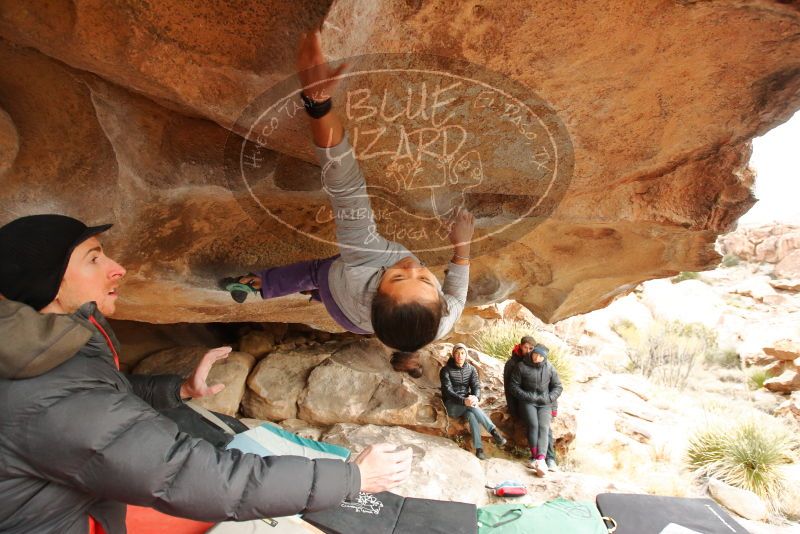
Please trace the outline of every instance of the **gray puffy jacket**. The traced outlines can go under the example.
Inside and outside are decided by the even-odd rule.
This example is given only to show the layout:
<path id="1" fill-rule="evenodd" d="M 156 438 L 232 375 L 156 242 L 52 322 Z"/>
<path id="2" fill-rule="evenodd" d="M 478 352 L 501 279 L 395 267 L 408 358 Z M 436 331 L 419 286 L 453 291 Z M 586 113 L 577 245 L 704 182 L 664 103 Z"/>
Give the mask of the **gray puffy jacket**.
<path id="1" fill-rule="evenodd" d="M 361 483 L 357 465 L 334 460 L 310 460 L 297 456 L 262 458 L 256 455 L 216 449 L 210 443 L 179 432 L 174 422 L 155 411 L 143 398 L 160 408 L 177 402 L 178 381 L 173 377 L 135 379 L 136 385 L 116 369 L 113 356 L 117 340 L 93 303 L 85 305 L 73 316 L 40 314 L 25 305 L 0 300 L 0 509 L 0 533 L 87 533 L 90 514 L 110 534 L 125 533 L 125 503 L 152 507 L 168 514 L 206 521 L 239 520 L 286 515 L 318 510 L 338 504 L 345 498 L 356 498 Z"/>
<path id="2" fill-rule="evenodd" d="M 554 406 L 563 389 L 559 376 L 552 364 L 546 359 L 539 363 L 533 363 L 530 356 L 526 356 L 519 361 L 516 366 L 511 368 L 510 382 L 507 386 L 510 394 L 521 403 L 527 403 L 536 406 Z"/>
<path id="3" fill-rule="evenodd" d="M 447 363 L 440 371 L 440 375 L 441 393 L 444 401 L 463 405 L 466 399 L 469 395 L 473 395 L 480 399 L 481 386 L 477 371 L 474 366 L 467 362 L 461 367 L 457 366 L 453 357 L 450 357 Z"/>

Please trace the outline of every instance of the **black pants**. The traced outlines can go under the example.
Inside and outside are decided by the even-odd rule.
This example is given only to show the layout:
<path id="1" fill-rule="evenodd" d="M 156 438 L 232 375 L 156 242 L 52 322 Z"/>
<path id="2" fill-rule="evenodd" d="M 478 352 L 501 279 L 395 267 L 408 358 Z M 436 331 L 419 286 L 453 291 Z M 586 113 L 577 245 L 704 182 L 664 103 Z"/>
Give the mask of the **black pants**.
<path id="1" fill-rule="evenodd" d="M 511 416 L 515 419 L 526 421 L 524 416 L 520 407 L 524 403 L 512 398 L 508 404 L 508 409 Z M 548 441 L 546 457 L 547 461 L 556 462 L 556 457 L 554 447 L 554 441 L 551 424 L 548 424 Z M 551 422 L 552 424 L 552 411 L 551 413 Z"/>
<path id="2" fill-rule="evenodd" d="M 550 432 L 551 414 L 551 406 L 536 406 L 526 403 L 522 403 L 519 407 L 524 420 L 527 426 L 527 432 L 528 442 L 531 449 L 532 456 L 536 458 L 544 458 L 548 447 L 548 437 Z"/>

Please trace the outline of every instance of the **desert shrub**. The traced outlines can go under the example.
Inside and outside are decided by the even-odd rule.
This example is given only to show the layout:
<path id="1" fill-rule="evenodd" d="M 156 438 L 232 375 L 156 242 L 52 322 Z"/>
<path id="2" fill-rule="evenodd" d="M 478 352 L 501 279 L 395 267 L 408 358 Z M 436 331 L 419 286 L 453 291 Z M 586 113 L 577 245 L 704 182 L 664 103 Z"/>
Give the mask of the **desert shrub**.
<path id="1" fill-rule="evenodd" d="M 514 347 L 524 335 L 531 335 L 538 340 L 534 327 L 525 322 L 504 320 L 496 322 L 481 330 L 472 336 L 472 346 L 478 350 L 484 353 L 504 361 L 509 358 Z M 571 383 L 574 373 L 569 354 L 563 348 L 556 346 L 547 346 L 550 350 L 548 358 L 558 373 L 562 383 L 565 387 Z"/>
<path id="2" fill-rule="evenodd" d="M 747 382 L 749 388 L 755 390 L 760 389 L 764 387 L 764 383 L 769 377 L 769 376 L 765 368 L 761 367 L 753 367 L 748 373 L 748 378 Z"/>
<path id="3" fill-rule="evenodd" d="M 734 349 L 729 348 L 724 350 L 706 352 L 705 362 L 710 365 L 715 365 L 721 367 L 730 369 L 740 367 L 740 357 L 738 352 Z"/>
<path id="4" fill-rule="evenodd" d="M 487 327 L 482 329 L 472 336 L 472 346 L 478 350 L 484 353 L 504 361 L 510 358 L 513 349 L 523 336 L 530 335 L 535 337 L 535 328 L 527 322 L 502 320 L 492 323 Z"/>
<path id="5" fill-rule="evenodd" d="M 687 453 L 687 464 L 697 474 L 704 477 L 713 477 L 733 486 L 749 490 L 760 496 L 777 512 L 780 508 L 780 498 L 787 484 L 780 466 L 791 462 L 795 456 L 796 440 L 790 431 L 786 429 L 774 418 L 748 416 L 738 421 L 718 422 L 699 431 L 690 438 Z"/>
<path id="6" fill-rule="evenodd" d="M 670 279 L 673 284 L 688 280 L 695 280 L 700 279 L 700 275 L 696 272 L 689 271 L 687 272 L 682 272 Z"/>
<path id="7" fill-rule="evenodd" d="M 734 254 L 726 254 L 722 259 L 720 265 L 721 267 L 728 268 L 733 267 L 737 265 L 741 262 L 741 258 Z"/>
<path id="8" fill-rule="evenodd" d="M 683 389 L 697 361 L 705 359 L 709 353 L 718 353 L 716 335 L 713 330 L 698 323 L 683 323 L 679 321 L 654 321 L 647 330 L 642 332 L 633 323 L 625 322 L 614 325 L 614 330 L 626 341 L 628 354 L 631 361 L 633 370 L 640 372 L 647 377 L 665 386 Z"/>

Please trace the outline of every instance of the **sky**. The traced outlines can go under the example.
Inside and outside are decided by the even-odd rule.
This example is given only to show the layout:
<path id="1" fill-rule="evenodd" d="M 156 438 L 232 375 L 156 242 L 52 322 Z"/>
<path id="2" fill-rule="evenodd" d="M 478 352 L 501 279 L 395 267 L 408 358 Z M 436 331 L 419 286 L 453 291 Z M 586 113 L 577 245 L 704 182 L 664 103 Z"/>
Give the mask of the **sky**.
<path id="1" fill-rule="evenodd" d="M 754 194 L 760 200 L 739 221 L 740 225 L 759 225 L 777 222 L 800 224 L 800 112 L 797 112 L 791 119 L 768 132 L 763 136 L 753 139 L 753 151 L 749 165 L 756 171 Z"/>

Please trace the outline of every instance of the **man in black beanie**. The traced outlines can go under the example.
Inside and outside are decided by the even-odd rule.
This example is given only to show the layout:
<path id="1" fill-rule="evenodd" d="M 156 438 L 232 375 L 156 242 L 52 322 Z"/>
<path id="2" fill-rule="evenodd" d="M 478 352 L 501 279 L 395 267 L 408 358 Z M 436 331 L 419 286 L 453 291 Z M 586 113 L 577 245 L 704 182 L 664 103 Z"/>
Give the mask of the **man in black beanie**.
<path id="1" fill-rule="evenodd" d="M 111 315 L 115 310 L 116 288 L 126 272 L 121 266 L 103 254 L 102 246 L 96 236 L 111 228 L 110 224 L 88 227 L 80 221 L 63 215 L 38 215 L 19 218 L 0 228 L 0 293 L 9 299 L 27 304 L 36 310 L 48 313 L 72 313 L 87 301 L 94 301 L 103 315 Z"/>
<path id="2" fill-rule="evenodd" d="M 239 520 L 288 515 L 335 506 L 345 499 L 355 500 L 360 490 L 379 493 L 405 480 L 411 468 L 411 450 L 397 451 L 390 445 L 369 446 L 353 463 L 292 457 L 268 457 L 217 449 L 208 442 L 180 432 L 174 422 L 155 411 L 172 407 L 184 397 L 210 395 L 222 388 L 208 387 L 204 381 L 213 362 L 228 355 L 229 346 L 210 351 L 187 382 L 176 376 L 127 376 L 119 372 L 118 342 L 104 316 L 115 312 L 118 286 L 126 270 L 105 255 L 97 236 L 111 225 L 88 227 L 76 219 L 58 215 L 40 215 L 20 218 L 0 228 L 0 310 L 0 494 L 0 532 L 82 533 L 125 533 L 126 503 L 148 506 L 172 515 L 206 521 Z"/>

